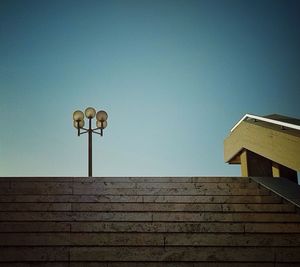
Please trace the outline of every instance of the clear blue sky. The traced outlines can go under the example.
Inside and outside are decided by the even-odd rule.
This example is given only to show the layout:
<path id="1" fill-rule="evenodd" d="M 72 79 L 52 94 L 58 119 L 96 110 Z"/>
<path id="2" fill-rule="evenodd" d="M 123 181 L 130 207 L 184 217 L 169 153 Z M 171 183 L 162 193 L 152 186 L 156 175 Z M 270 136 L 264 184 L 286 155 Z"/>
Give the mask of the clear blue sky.
<path id="1" fill-rule="evenodd" d="M 223 140 L 229 133 L 231 127 L 246 113 L 261 115 L 276 113 L 300 118 L 300 1 L 241 1 L 222 0 L 192 1 L 161 0 L 79 1 L 32 1 L 0 0 L 0 108 L 1 114 L 0 149 L 0 176 L 87 176 L 87 136 L 77 137 L 72 124 L 72 112 L 90 106 L 108 111 L 109 117 L 108 126 L 103 138 L 94 135 L 94 176 L 197 175 L 240 175 L 239 167 L 226 165 L 223 160 Z"/>

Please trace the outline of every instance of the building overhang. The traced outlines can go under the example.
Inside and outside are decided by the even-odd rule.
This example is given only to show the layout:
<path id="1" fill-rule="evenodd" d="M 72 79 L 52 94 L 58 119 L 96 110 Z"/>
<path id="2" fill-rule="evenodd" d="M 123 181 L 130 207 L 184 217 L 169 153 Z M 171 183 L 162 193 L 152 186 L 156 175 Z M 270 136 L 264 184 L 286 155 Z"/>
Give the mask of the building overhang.
<path id="1" fill-rule="evenodd" d="M 240 156 L 243 150 L 248 150 L 253 152 L 272 161 L 287 167 L 293 170 L 300 171 L 300 125 L 299 120 L 278 115 L 271 115 L 266 117 L 262 117 L 254 115 L 246 114 L 232 129 L 228 137 L 224 141 L 224 161 L 231 164 L 240 164 L 241 162 Z"/>

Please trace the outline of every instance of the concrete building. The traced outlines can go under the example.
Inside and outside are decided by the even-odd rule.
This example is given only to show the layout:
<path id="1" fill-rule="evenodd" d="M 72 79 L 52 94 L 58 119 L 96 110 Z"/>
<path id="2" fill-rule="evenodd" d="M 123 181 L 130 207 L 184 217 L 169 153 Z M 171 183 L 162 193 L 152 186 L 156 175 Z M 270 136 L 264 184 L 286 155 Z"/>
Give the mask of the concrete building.
<path id="1" fill-rule="evenodd" d="M 224 158 L 226 163 L 233 164 L 241 164 L 241 174 L 245 177 L 251 176 L 262 177 L 284 177 L 297 183 L 297 171 L 300 171 L 300 120 L 275 114 L 263 117 L 247 114 L 232 128 L 229 136 L 224 140 Z"/>

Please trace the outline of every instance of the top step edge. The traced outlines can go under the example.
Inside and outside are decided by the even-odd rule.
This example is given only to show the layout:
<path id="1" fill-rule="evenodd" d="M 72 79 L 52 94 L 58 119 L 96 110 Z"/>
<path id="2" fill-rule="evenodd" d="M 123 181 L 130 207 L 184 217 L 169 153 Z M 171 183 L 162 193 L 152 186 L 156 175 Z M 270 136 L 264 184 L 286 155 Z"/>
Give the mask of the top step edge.
<path id="1" fill-rule="evenodd" d="M 175 181 L 184 182 L 195 182 L 199 181 L 208 182 L 220 182 L 224 180 L 230 182 L 248 182 L 251 180 L 247 177 L 219 176 L 126 176 L 123 177 L 121 176 L 88 177 L 46 177 L 41 176 L 35 177 L 29 177 L 0 177 L 0 182 L 15 181 L 39 181 L 44 182 L 48 181 L 61 182 L 79 182 L 83 181 L 91 182 L 96 181 L 94 182 L 100 181 L 100 182 L 104 181 L 133 182 L 143 182 L 147 181 L 156 182 L 177 182 Z"/>

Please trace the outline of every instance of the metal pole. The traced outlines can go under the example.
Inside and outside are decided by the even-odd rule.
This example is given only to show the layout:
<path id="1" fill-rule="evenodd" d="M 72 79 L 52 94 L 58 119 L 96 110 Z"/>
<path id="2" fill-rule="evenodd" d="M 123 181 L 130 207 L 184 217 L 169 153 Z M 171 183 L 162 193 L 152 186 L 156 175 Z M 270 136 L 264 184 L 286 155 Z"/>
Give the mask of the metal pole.
<path id="1" fill-rule="evenodd" d="M 89 118 L 89 122 L 88 139 L 88 176 L 91 177 L 92 177 L 92 131 L 91 122 L 91 118 Z"/>
<path id="2" fill-rule="evenodd" d="M 79 137 L 80 136 L 80 132 L 79 121 L 77 121 L 77 131 L 78 129 L 77 133 Z"/>

